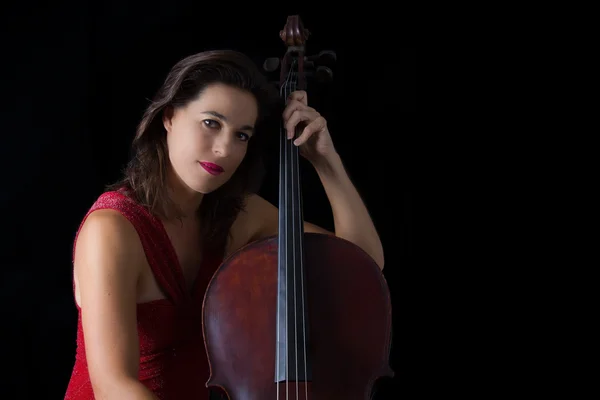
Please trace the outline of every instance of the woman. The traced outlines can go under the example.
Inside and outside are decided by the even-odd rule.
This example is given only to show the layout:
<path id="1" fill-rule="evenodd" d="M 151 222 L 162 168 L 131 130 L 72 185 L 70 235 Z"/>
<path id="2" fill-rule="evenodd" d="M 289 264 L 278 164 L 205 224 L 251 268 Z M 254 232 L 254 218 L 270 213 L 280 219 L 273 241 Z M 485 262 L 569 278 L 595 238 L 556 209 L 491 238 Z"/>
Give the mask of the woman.
<path id="1" fill-rule="evenodd" d="M 76 360 L 65 399 L 207 399 L 209 370 L 202 337 L 201 304 L 209 280 L 223 259 L 248 243 L 277 233 L 278 208 L 249 191 L 260 148 L 261 124 L 271 103 L 269 84 L 249 59 L 235 51 L 209 51 L 190 56 L 175 65 L 141 120 L 133 145 L 134 153 L 122 180 L 101 195 L 85 216 L 77 233 L 73 254 L 75 299 L 79 313 Z M 300 91 L 290 94 L 283 115 L 289 138 L 300 121 L 307 125 L 296 141 L 302 153 L 316 168 L 331 203 L 335 224 L 335 234 L 359 245 L 383 268 L 383 252 L 379 238 L 367 211 L 346 173 L 332 143 L 325 119 L 307 104 L 307 93 Z M 334 234 L 306 221 L 304 231 Z"/>

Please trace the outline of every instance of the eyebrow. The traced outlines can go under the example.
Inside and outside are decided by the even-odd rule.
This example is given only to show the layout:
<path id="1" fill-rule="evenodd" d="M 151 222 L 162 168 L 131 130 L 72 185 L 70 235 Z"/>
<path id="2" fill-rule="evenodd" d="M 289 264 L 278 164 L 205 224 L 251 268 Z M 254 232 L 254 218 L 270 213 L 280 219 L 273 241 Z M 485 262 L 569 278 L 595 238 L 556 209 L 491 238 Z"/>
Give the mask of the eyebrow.
<path id="1" fill-rule="evenodd" d="M 219 113 L 215 111 L 204 111 L 203 114 L 208 114 L 218 118 L 226 122 L 228 121 L 227 117 L 226 117 L 220 113 Z M 248 130 L 254 132 L 254 127 L 249 125 L 245 125 L 240 128 L 242 130 Z"/>

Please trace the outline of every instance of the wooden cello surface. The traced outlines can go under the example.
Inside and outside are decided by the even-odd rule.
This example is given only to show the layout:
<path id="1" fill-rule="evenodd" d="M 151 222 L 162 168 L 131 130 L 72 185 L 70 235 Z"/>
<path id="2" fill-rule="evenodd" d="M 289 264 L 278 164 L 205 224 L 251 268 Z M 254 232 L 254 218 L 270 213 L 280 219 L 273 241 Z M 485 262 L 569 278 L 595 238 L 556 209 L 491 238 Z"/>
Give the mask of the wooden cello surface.
<path id="1" fill-rule="evenodd" d="M 207 288 L 203 306 L 203 323 L 204 337 L 211 373 L 207 386 L 220 388 L 231 400 L 304 399 L 330 399 L 359 400 L 370 399 L 377 378 L 394 376 L 389 364 L 392 323 L 390 294 L 384 276 L 374 260 L 359 247 L 348 241 L 331 235 L 303 232 L 302 202 L 297 148 L 281 132 L 279 215 L 279 235 L 248 244 L 226 259 L 217 270 Z M 304 89 L 306 60 L 304 48 L 308 34 L 298 16 L 290 16 L 280 36 L 288 48 L 281 60 L 281 92 L 282 102 L 293 90 Z"/>

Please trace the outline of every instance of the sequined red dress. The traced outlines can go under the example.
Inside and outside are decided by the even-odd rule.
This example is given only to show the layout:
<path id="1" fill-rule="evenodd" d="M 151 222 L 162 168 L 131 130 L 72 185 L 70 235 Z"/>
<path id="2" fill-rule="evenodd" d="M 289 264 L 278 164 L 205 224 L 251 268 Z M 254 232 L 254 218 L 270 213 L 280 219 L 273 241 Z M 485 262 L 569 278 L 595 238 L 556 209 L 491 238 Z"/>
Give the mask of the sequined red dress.
<path id="1" fill-rule="evenodd" d="M 114 209 L 122 213 L 135 227 L 141 240 L 148 261 L 154 275 L 166 294 L 168 298 L 137 304 L 137 325 L 140 347 L 139 380 L 151 390 L 161 399 L 176 400 L 185 399 L 204 400 L 210 398 L 205 384 L 209 376 L 209 369 L 203 341 L 201 315 L 203 296 L 210 279 L 221 261 L 220 257 L 206 257 L 191 293 L 186 289 L 184 278 L 174 249 L 161 222 L 144 208 L 120 192 L 113 191 L 102 194 L 89 210 L 84 219 L 94 210 L 103 209 Z M 77 307 L 79 314 L 77 336 L 77 349 L 74 366 L 65 397 L 70 400 L 94 399 L 87 367 L 81 318 L 81 309 Z"/>

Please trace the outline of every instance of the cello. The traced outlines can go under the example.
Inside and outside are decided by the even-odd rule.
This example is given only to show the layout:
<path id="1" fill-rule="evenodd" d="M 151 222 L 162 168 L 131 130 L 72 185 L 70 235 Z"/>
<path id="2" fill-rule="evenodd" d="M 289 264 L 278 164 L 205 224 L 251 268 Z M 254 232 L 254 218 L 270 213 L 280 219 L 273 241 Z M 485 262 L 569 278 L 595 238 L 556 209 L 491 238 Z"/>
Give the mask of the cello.
<path id="1" fill-rule="evenodd" d="M 203 302 L 202 319 L 205 348 L 210 366 L 210 376 L 205 386 L 218 389 L 231 400 L 298 400 L 303 399 L 326 400 L 363 400 L 372 398 L 374 386 L 378 378 L 394 376 L 389 364 L 392 319 L 390 295 L 384 276 L 375 261 L 360 248 L 347 240 L 335 236 L 304 231 L 298 148 L 287 137 L 281 123 L 280 141 L 279 202 L 279 227 L 277 235 L 247 244 L 224 260 L 215 272 L 207 288 Z M 282 58 L 272 65 L 280 65 L 280 93 L 283 102 L 294 90 L 305 90 L 309 58 L 305 54 L 305 45 L 309 34 L 298 15 L 289 16 L 280 36 L 287 49 Z"/>

